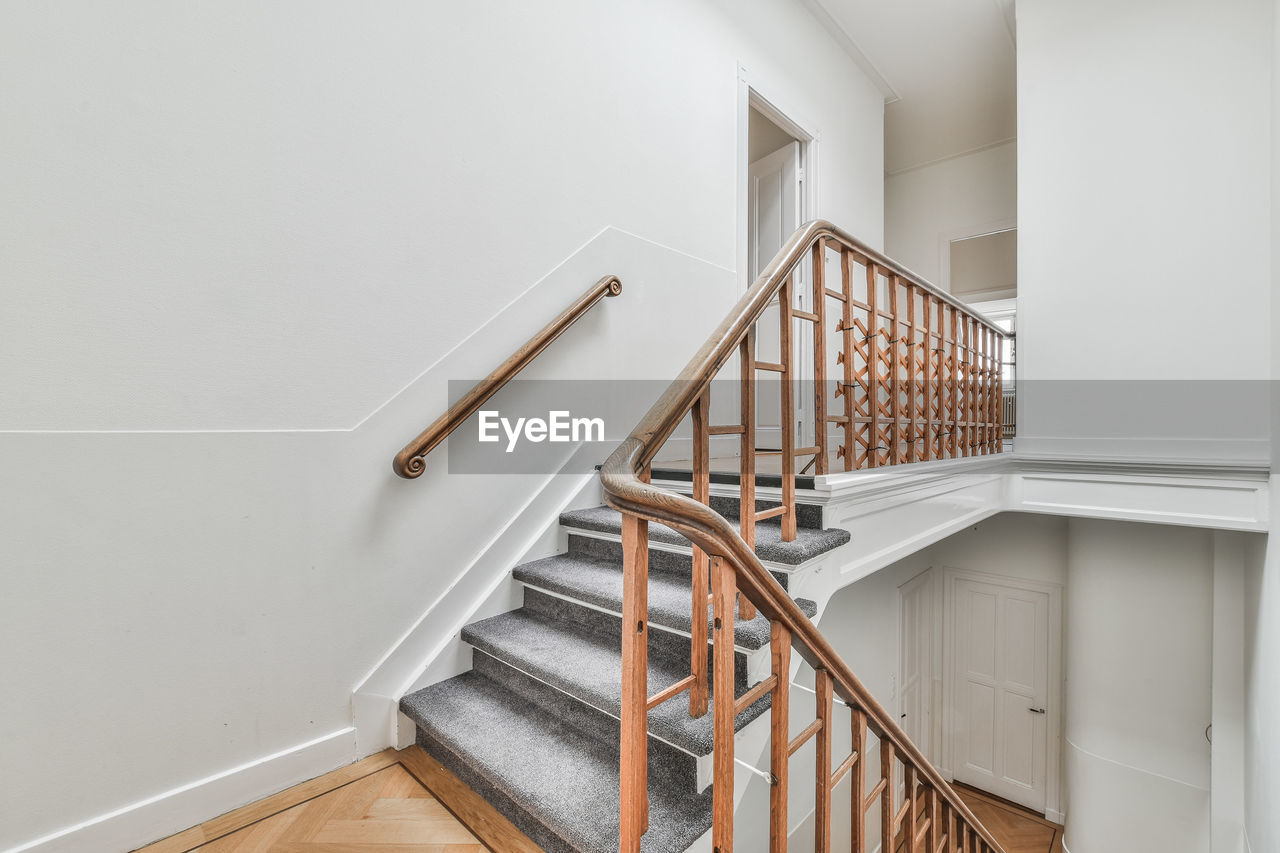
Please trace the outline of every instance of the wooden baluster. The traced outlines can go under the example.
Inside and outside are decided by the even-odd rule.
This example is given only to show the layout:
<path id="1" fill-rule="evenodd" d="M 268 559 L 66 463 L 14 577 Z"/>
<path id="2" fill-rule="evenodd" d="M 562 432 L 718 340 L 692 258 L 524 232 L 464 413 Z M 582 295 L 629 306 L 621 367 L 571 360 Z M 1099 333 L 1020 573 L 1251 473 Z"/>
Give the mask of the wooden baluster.
<path id="1" fill-rule="evenodd" d="M 851 819 L 851 853 L 865 853 L 866 794 L 865 790 L 866 770 L 866 714 L 860 709 L 851 709 L 852 750 L 858 756 L 850 772 L 852 776 L 851 781 L 850 798 L 852 810 Z"/>
<path id="2" fill-rule="evenodd" d="M 820 239 L 815 243 L 812 255 L 813 261 L 813 312 L 816 316 L 814 323 L 814 366 L 815 442 L 817 449 L 815 475 L 825 475 L 828 471 L 828 460 L 826 374 L 827 367 L 826 344 L 826 317 L 825 313 L 826 293 L 825 275 L 826 261 L 826 242 Z"/>
<path id="3" fill-rule="evenodd" d="M 789 704 L 791 641 L 790 631 L 778 621 L 771 622 L 770 650 L 775 683 L 772 690 L 771 711 L 770 767 L 774 782 L 770 791 L 770 853 L 786 853 L 788 840 L 788 789 L 790 732 L 789 723 Z"/>
<path id="4" fill-rule="evenodd" d="M 709 558 L 701 548 L 694 544 L 692 553 L 691 674 L 694 679 L 689 692 L 690 716 L 700 719 L 708 710 L 708 668 L 707 603 L 709 591 Z M 709 504 L 709 443 L 710 389 L 709 384 L 692 406 L 693 438 L 693 467 L 692 478 L 693 498 L 703 504 Z"/>
<path id="5" fill-rule="evenodd" d="M 894 465 L 903 461 L 901 453 L 902 443 L 901 431 L 902 421 L 901 401 L 900 340 L 902 333 L 900 325 L 898 297 L 898 277 L 891 275 L 888 277 L 889 287 L 889 306 L 891 339 L 889 344 L 890 364 L 890 406 L 892 425 L 888 432 L 891 437 L 888 443 L 890 447 L 889 464 Z"/>
<path id="6" fill-rule="evenodd" d="M 868 437 L 868 467 L 878 467 L 878 447 L 881 443 L 879 409 L 879 325 L 878 298 L 879 283 L 876 266 L 868 259 L 866 265 L 868 313 L 867 368 L 868 394 L 870 423 Z"/>
<path id="7" fill-rule="evenodd" d="M 960 377 L 961 388 L 963 389 L 962 414 L 964 425 L 961 441 L 963 456 L 970 456 L 972 452 L 972 432 L 973 390 L 971 382 L 973 357 L 971 343 L 971 324 L 968 317 L 962 315 L 962 351 Z"/>
<path id="8" fill-rule="evenodd" d="M 984 420 L 983 411 L 983 405 L 985 401 L 982 394 L 982 324 L 970 317 L 973 324 L 973 448 L 973 456 L 979 456 L 982 451 L 982 425 Z"/>
<path id="9" fill-rule="evenodd" d="M 991 409 L 991 391 L 993 384 L 991 378 L 991 330 L 984 325 L 982 330 L 982 452 L 984 457 L 996 449 L 991 446 L 991 425 L 996 422 L 995 413 Z"/>
<path id="10" fill-rule="evenodd" d="M 842 318 L 844 361 L 843 369 L 844 429 L 844 445 L 845 449 L 844 468 L 847 472 L 853 470 L 856 464 L 856 444 L 857 426 L 854 419 L 856 414 L 855 386 L 856 382 L 853 304 L 853 275 L 854 253 L 846 248 L 841 252 L 842 290 L 845 298 L 843 303 Z"/>
<path id="11" fill-rule="evenodd" d="M 941 820 L 940 809 L 940 797 L 938 791 L 932 787 L 928 787 L 926 794 L 926 801 L 928 808 L 928 829 L 926 835 L 926 853 L 936 853 L 941 837 L 940 824 Z"/>
<path id="12" fill-rule="evenodd" d="M 906 839 L 905 850 L 909 853 L 918 853 L 916 842 L 916 837 L 919 819 L 918 810 L 918 800 L 916 793 L 918 783 L 915 767 L 907 763 L 904 767 L 904 783 L 907 811 L 904 821 L 904 835 Z"/>
<path id="13" fill-rule="evenodd" d="M 736 576 L 730 564 L 721 555 L 711 557 L 714 625 L 713 720 L 713 846 L 724 853 L 733 850 L 735 698 L 735 622 Z"/>
<path id="14" fill-rule="evenodd" d="M 977 320 L 969 317 L 970 333 L 969 341 L 973 349 L 973 356 L 970 360 L 970 367 L 973 371 L 973 376 L 970 381 L 973 385 L 973 418 L 968 419 L 973 425 L 973 455 L 977 456 L 982 450 L 982 329 Z"/>
<path id="15" fill-rule="evenodd" d="M 935 430 L 934 409 L 935 397 L 932 386 L 933 368 L 933 347 L 932 318 L 934 299 L 930 293 L 923 291 L 923 330 L 922 355 L 924 412 L 922 433 L 921 434 L 925 461 L 934 459 Z"/>
<path id="16" fill-rule="evenodd" d="M 992 329 L 989 333 L 989 386 L 990 402 L 990 453 L 996 453 L 1000 451 L 1001 435 L 1000 423 L 1002 403 L 1000 375 L 1001 369 L 999 350 L 1000 334 Z"/>
<path id="17" fill-rule="evenodd" d="M 907 319 L 903 337 L 902 347 L 906 363 L 906 409 L 905 416 L 907 421 L 906 458 L 907 462 L 915 462 L 920 458 L 916 440 L 918 424 L 917 399 L 916 355 L 915 346 L 917 337 L 915 287 L 908 282 L 905 286 Z"/>
<path id="18" fill-rule="evenodd" d="M 742 538 L 749 548 L 754 549 L 756 500 L 755 496 L 756 374 L 755 361 L 756 333 L 753 325 L 746 334 L 739 348 L 741 392 L 740 397 L 740 416 L 743 427 L 740 448 L 740 530 Z M 755 607 L 744 597 L 740 602 L 741 617 L 748 620 L 756 617 Z"/>
<path id="19" fill-rule="evenodd" d="M 831 675 L 825 669 L 817 669 L 815 675 L 817 718 L 821 725 L 817 732 L 815 765 L 816 769 L 815 814 L 815 853 L 830 853 L 832 826 L 832 737 L 833 687 Z"/>
<path id="20" fill-rule="evenodd" d="M 894 771 L 895 749 L 892 743 L 887 740 L 882 732 L 879 740 L 881 764 L 881 778 L 885 782 L 881 797 L 881 851 L 895 851 L 895 822 L 896 812 L 894 798 Z"/>
<path id="21" fill-rule="evenodd" d="M 1003 335 L 998 335 L 996 339 L 996 395 L 998 402 L 996 409 L 996 442 L 997 452 L 1003 452 L 1003 429 L 1004 425 L 1003 416 L 1004 412 L 1003 391 L 1003 355 L 1004 339 Z"/>
<path id="22" fill-rule="evenodd" d="M 795 499 L 795 430 L 793 372 L 792 329 L 792 289 L 795 278 L 789 277 L 780 289 L 779 304 L 780 358 L 783 369 L 781 375 L 781 455 L 782 502 L 785 509 L 781 519 L 781 539 L 786 542 L 794 541 L 797 534 Z"/>
<path id="23" fill-rule="evenodd" d="M 978 456 L 978 421 L 982 416 L 982 402 L 978 398 L 982 384 L 982 376 L 979 372 L 982 365 L 978 351 L 978 321 L 969 316 L 969 325 L 969 429 L 973 431 L 969 433 L 970 455 Z"/>
<path id="24" fill-rule="evenodd" d="M 949 350 L 949 359 L 947 377 L 947 383 L 949 388 L 950 402 L 949 455 L 953 459 L 960 455 L 960 419 L 962 388 L 960 377 L 961 368 L 959 363 L 962 359 L 959 347 L 958 312 L 954 305 L 948 305 L 950 321 Z"/>
<path id="25" fill-rule="evenodd" d="M 648 825 L 647 769 L 647 660 L 648 522 L 636 516 L 624 513 L 622 523 L 622 540 L 624 555 L 621 726 L 620 771 L 620 833 L 622 853 L 638 853 L 642 836 Z"/>
<path id="26" fill-rule="evenodd" d="M 938 341 L 937 364 L 939 433 L 938 442 L 938 458 L 950 458 L 951 384 L 952 386 L 949 350 L 949 338 L 947 330 L 949 304 L 940 300 L 938 307 Z"/>

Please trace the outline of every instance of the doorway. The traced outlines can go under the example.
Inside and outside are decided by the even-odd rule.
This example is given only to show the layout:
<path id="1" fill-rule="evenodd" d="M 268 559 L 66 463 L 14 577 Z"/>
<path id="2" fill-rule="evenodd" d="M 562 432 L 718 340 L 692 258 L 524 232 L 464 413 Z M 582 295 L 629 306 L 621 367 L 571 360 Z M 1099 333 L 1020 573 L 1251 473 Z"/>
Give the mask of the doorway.
<path id="1" fill-rule="evenodd" d="M 746 255 L 744 265 L 746 287 L 753 283 L 796 229 L 812 216 L 811 166 L 814 137 L 749 87 L 747 94 L 745 194 Z M 811 435 L 815 416 L 813 395 L 802 390 L 813 377 L 812 359 L 799 356 L 813 351 L 812 324 L 797 321 L 792 325 L 793 405 L 796 435 Z M 757 442 L 762 449 L 781 448 L 781 387 L 777 393 L 764 389 L 757 396 Z M 762 362 L 780 363 L 779 308 L 775 300 L 763 313 L 757 326 L 756 359 Z M 801 263 L 792 279 L 792 302 L 795 309 L 812 312 L 808 268 Z"/>
<path id="2" fill-rule="evenodd" d="M 967 571 L 947 570 L 945 598 L 946 665 L 944 673 L 950 768 L 953 779 L 1042 813 L 1058 811 L 1058 746 L 1061 715 L 1061 588 L 1051 584 Z"/>
<path id="3" fill-rule="evenodd" d="M 926 757 L 936 761 L 933 745 L 933 687 L 936 614 L 934 600 L 934 573 L 931 569 L 917 575 L 899 587 L 899 603 L 900 649 L 898 697 L 899 724 Z"/>

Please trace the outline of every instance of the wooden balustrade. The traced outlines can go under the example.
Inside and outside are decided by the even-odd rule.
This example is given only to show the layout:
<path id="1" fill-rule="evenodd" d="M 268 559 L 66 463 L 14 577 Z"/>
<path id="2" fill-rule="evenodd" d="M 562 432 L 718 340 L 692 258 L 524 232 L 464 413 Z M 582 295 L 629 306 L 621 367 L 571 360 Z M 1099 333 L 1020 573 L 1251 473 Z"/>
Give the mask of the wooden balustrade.
<path id="1" fill-rule="evenodd" d="M 854 853 L 867 847 L 866 814 L 879 804 L 881 850 L 894 850 L 900 836 L 907 851 L 986 853 L 1002 849 L 759 561 L 754 552 L 755 522 L 778 516 L 784 541 L 796 538 L 796 460 L 806 458 L 817 475 L 906 463 L 999 453 L 1002 441 L 1001 351 L 1003 331 L 904 268 L 827 222 L 813 221 L 796 232 L 646 416 L 601 468 L 606 501 L 623 513 L 624 601 L 620 851 L 636 853 L 647 824 L 647 712 L 687 691 L 692 716 L 713 712 L 713 846 L 721 853 L 733 851 L 735 715 L 760 697 L 771 696 L 770 801 L 769 850 L 786 851 L 790 756 L 812 741 L 817 754 L 815 850 L 830 851 L 834 787 L 851 773 L 849 800 Z M 693 542 L 692 629 L 690 676 L 653 696 L 647 694 L 647 525 L 651 520 L 674 527 Z M 771 509 L 756 508 L 758 381 L 762 372 L 779 378 L 781 504 Z M 740 699 L 734 695 L 734 626 L 736 618 L 754 618 L 758 609 L 770 622 L 772 673 Z M 740 435 L 740 514 L 737 528 L 709 507 L 710 435 Z M 687 414 L 693 423 L 692 498 L 650 485 L 650 463 Z M 816 670 L 817 717 L 792 739 L 789 701 L 792 651 Z M 711 380 L 737 357 L 740 424 L 711 425 Z M 796 442 L 796 384 L 812 382 L 813 441 Z M 850 708 L 853 750 L 846 756 L 833 756 L 833 709 L 836 698 Z M 768 309 L 777 308 L 778 362 L 759 359 L 757 327 Z M 795 308 L 797 282 L 806 271 L 813 295 L 809 311 Z M 878 780 L 868 787 L 868 737 L 879 741 Z M 798 340 L 812 341 L 813 354 L 796 355 Z M 796 323 L 808 323 L 812 335 L 795 335 Z M 841 350 L 829 359 L 828 331 Z M 711 629 L 697 617 L 711 607 Z M 839 287 L 829 287 L 832 267 L 838 270 Z M 904 785 L 900 795 L 894 776 L 900 766 Z M 833 438 L 840 445 L 834 459 L 828 449 Z M 708 672 L 707 642 L 713 646 Z"/>

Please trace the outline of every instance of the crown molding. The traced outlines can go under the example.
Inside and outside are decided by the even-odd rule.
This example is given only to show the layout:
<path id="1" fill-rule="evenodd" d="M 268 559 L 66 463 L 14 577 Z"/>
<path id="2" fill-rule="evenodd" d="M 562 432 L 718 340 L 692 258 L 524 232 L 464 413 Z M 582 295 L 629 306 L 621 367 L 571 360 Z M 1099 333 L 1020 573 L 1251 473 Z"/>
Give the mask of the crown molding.
<path id="1" fill-rule="evenodd" d="M 1009 144 L 1016 144 L 1017 136 L 1011 136 L 958 152 L 916 164 L 885 171 L 885 177 L 893 177 L 931 167 L 942 163 L 991 150 Z"/>
<path id="2" fill-rule="evenodd" d="M 835 40 L 847 55 L 855 62 L 882 94 L 886 105 L 900 100 L 900 96 L 851 35 L 833 16 L 821 0 L 800 0 L 803 4 Z"/>

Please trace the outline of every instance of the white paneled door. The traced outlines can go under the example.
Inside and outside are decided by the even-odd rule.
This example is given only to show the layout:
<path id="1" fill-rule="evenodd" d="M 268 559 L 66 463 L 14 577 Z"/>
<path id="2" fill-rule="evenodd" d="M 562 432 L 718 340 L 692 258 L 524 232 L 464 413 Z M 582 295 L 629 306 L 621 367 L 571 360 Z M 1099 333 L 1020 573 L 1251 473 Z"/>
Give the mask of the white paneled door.
<path id="1" fill-rule="evenodd" d="M 933 591 L 933 571 L 926 571 L 899 587 L 900 601 L 901 648 L 899 702 L 900 725 L 909 737 L 927 757 L 934 759 L 933 741 L 932 704 L 933 657 L 935 617 Z"/>
<path id="2" fill-rule="evenodd" d="M 793 142 L 748 165 L 748 267 L 752 283 L 802 222 L 804 213 L 804 174 L 800 142 Z M 781 407 L 777 392 L 771 388 L 757 393 L 757 417 L 758 443 L 762 447 L 779 447 L 780 417 Z M 757 326 L 757 359 L 768 362 L 780 363 L 778 309 L 776 302 L 765 310 Z M 792 327 L 792 347 L 797 381 L 812 377 L 812 356 L 801 358 L 801 353 L 812 353 L 812 330 L 807 322 L 795 321 Z M 812 423 L 813 400 L 797 386 L 793 388 L 797 435 L 812 435 L 811 428 L 804 432 L 804 425 Z M 793 305 L 803 310 L 812 310 L 807 271 L 802 263 L 793 280 Z M 761 380 L 776 387 L 776 380 L 762 374 Z"/>
<path id="3" fill-rule="evenodd" d="M 957 577 L 953 597 L 954 628 L 953 731 L 955 779 L 1039 811 L 1046 810 L 1047 776 L 1050 597 L 1046 592 Z"/>

